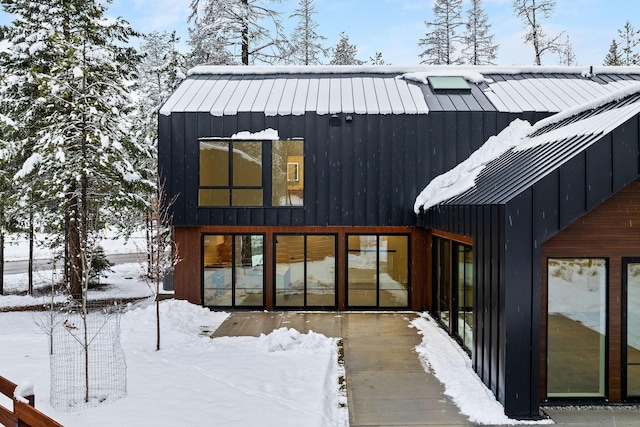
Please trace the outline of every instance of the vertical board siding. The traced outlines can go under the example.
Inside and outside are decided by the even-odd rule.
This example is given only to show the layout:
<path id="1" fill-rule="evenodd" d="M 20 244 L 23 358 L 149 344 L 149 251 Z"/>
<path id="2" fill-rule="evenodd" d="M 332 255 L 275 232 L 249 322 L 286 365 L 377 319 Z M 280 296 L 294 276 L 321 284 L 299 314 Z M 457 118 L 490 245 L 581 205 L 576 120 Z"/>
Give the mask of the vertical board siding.
<path id="1" fill-rule="evenodd" d="M 509 342 L 504 361 L 505 371 L 509 373 L 503 380 L 505 387 L 505 403 L 508 408 L 508 415 L 515 417 L 527 417 L 538 409 L 537 375 L 534 375 L 538 361 L 531 349 L 537 341 L 539 325 L 532 323 L 533 312 L 537 309 L 532 302 L 533 288 L 539 286 L 533 282 L 532 260 L 534 256 L 531 241 L 533 223 L 532 210 L 533 191 L 531 189 L 522 193 L 515 199 L 509 203 L 505 213 L 505 241 L 504 260 L 500 266 L 509 266 L 504 272 L 501 282 L 504 287 L 505 298 L 503 322 L 504 326 L 504 342 Z"/>

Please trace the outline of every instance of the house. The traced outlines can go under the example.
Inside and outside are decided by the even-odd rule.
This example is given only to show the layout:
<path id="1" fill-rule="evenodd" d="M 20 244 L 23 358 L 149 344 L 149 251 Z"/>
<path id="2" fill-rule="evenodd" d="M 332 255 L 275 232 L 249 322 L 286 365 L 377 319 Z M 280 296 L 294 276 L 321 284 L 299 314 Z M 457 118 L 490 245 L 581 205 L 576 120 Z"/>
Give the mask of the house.
<path id="1" fill-rule="evenodd" d="M 168 196 L 177 198 L 172 208 L 175 238 L 181 260 L 175 270 L 175 296 L 214 309 L 428 310 L 472 356 L 474 370 L 504 406 L 507 416 L 536 419 L 541 401 L 629 402 L 640 398 L 640 122 L 640 68 L 516 67 L 221 67 L 197 66 L 162 108 L 159 120 L 159 166 L 166 179 Z"/>

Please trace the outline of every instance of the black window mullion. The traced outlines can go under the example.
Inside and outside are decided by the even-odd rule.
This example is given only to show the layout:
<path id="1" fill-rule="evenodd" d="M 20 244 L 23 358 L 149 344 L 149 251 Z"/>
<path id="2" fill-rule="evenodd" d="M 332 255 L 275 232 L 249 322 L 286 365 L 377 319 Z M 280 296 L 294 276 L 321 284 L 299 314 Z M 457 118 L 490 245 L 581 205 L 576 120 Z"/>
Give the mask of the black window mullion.
<path id="1" fill-rule="evenodd" d="M 308 303 L 307 302 L 307 257 L 308 259 L 307 252 L 307 235 L 303 235 L 303 274 L 304 278 L 303 283 L 303 307 L 307 307 Z"/>
<path id="2" fill-rule="evenodd" d="M 229 189 L 228 193 L 229 201 L 229 207 L 233 207 L 233 190 L 234 186 L 233 177 L 233 142 L 229 140 L 228 161 L 228 179 Z"/>
<path id="3" fill-rule="evenodd" d="M 263 200 L 263 206 L 268 207 L 272 206 L 272 176 L 271 178 L 272 170 L 272 143 L 269 141 L 263 141 L 262 152 L 262 178 Z"/>
<path id="4" fill-rule="evenodd" d="M 235 263 L 236 257 L 236 235 L 231 234 L 232 244 L 231 262 L 232 272 L 231 304 L 231 306 L 235 308 L 235 295 L 236 273 Z"/>
<path id="5" fill-rule="evenodd" d="M 376 308 L 380 308 L 380 235 L 376 235 Z"/>

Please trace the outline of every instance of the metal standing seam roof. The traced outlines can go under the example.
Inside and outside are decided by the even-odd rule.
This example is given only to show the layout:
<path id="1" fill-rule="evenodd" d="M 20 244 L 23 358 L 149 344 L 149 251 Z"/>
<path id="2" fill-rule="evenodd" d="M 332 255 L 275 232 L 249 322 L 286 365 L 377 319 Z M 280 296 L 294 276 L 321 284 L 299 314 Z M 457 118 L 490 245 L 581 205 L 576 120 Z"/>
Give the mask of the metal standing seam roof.
<path id="1" fill-rule="evenodd" d="M 500 204 L 505 203 L 571 159 L 627 121 L 640 113 L 640 94 L 635 94 L 621 101 L 613 102 L 601 107 L 547 126 L 533 133 L 520 144 L 487 165 L 477 178 L 475 187 L 442 203 L 442 205 L 449 205 Z"/>
<path id="2" fill-rule="evenodd" d="M 427 114 L 431 111 L 495 111 L 512 113 L 529 112 L 556 113 L 593 100 L 640 80 L 640 68 L 627 67 L 623 72 L 617 67 L 602 67 L 597 74 L 588 74 L 582 69 L 574 67 L 540 67 L 521 70 L 502 67 L 405 67 L 342 67 L 321 66 L 308 68 L 264 67 L 198 67 L 178 88 L 160 110 L 161 114 L 168 115 L 174 112 L 208 112 L 215 116 L 233 115 L 243 112 L 263 113 L 269 116 L 302 115 L 306 112 L 315 112 L 320 115 L 339 113 L 374 114 Z M 471 91 L 433 91 L 426 83 L 402 77 L 406 72 L 445 75 L 464 75 L 471 72 L 483 77 L 484 81 L 471 82 Z"/>

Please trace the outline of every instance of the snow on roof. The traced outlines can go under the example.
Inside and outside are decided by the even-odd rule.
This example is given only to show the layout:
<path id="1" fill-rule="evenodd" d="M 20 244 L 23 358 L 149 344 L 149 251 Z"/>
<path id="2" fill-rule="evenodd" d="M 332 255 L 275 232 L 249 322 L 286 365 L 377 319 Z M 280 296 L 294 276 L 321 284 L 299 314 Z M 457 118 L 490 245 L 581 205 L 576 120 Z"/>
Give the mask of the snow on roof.
<path id="1" fill-rule="evenodd" d="M 246 131 L 242 131 L 232 135 L 231 139 L 248 140 L 252 140 L 269 141 L 267 140 L 275 141 L 279 140 L 279 136 L 278 131 L 271 128 L 266 129 L 258 132 L 253 133 Z"/>
<path id="2" fill-rule="evenodd" d="M 532 126 L 528 122 L 517 119 L 496 136 L 490 138 L 466 160 L 451 170 L 433 179 L 422 191 L 416 199 L 414 206 L 414 212 L 419 213 L 420 209 L 425 210 L 461 194 L 474 187 L 479 174 L 488 164 L 510 150 L 517 151 L 524 151 L 546 143 L 565 140 L 572 137 L 583 135 L 591 135 L 608 133 L 635 115 L 640 113 L 640 102 L 634 103 L 600 113 L 565 125 L 535 136 L 530 136 L 547 126 L 555 124 L 588 111 L 594 110 L 612 102 L 621 100 L 631 95 L 640 93 L 640 83 L 636 83 L 577 107 L 569 109 L 541 121 Z"/>
<path id="3" fill-rule="evenodd" d="M 190 78 L 186 79 L 159 111 L 163 116 L 177 112 L 208 112 L 214 116 L 228 116 L 243 112 L 262 113 L 268 116 L 302 115 L 309 111 L 322 115 L 342 113 L 361 114 L 428 114 L 430 110 L 471 110 L 486 111 L 492 108 L 500 112 L 520 113 L 525 111 L 555 113 L 580 105 L 634 83 L 640 76 L 640 67 L 538 67 L 456 66 L 367 66 L 198 66 L 189 71 Z M 473 85 L 471 94 L 433 93 L 426 83 L 429 76 L 462 77 Z"/>
<path id="4" fill-rule="evenodd" d="M 234 66 L 200 65 L 189 70 L 187 75 L 219 75 L 223 74 L 240 75 L 265 75 L 288 74 L 351 74 L 374 73 L 401 75 L 407 73 L 419 73 L 424 72 L 443 75 L 453 75 L 458 76 L 479 74 L 506 74 L 510 75 L 525 74 L 576 74 L 586 77 L 603 73 L 610 74 L 640 74 L 640 67 L 636 66 L 520 66 L 495 66 L 443 65 L 344 65 L 294 66 Z"/>
<path id="5" fill-rule="evenodd" d="M 517 145 L 531 130 L 531 125 L 526 121 L 516 119 L 506 128 L 496 136 L 490 138 L 465 161 L 459 164 L 451 170 L 433 179 L 417 197 L 414 206 L 414 212 L 419 213 L 421 209 L 425 210 L 466 191 L 474 187 L 476 178 L 485 167 L 489 163 Z"/>

